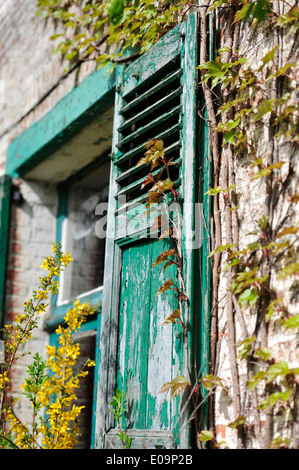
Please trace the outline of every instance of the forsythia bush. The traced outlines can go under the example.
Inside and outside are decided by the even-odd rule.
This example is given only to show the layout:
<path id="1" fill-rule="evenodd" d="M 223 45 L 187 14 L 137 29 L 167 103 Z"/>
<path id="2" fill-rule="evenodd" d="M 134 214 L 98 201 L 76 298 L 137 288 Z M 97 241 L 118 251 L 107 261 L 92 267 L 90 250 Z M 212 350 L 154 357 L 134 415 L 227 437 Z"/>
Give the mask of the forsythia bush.
<path id="1" fill-rule="evenodd" d="M 41 267 L 48 273 L 44 277 L 40 277 L 40 286 L 33 294 L 32 299 L 24 303 L 24 313 L 16 318 L 16 324 L 4 326 L 6 358 L 1 370 L 0 381 L 0 448 L 9 447 L 24 449 L 42 448 L 47 449 L 69 449 L 75 447 L 79 434 L 78 420 L 82 407 L 74 404 L 76 397 L 76 392 L 80 385 L 78 381 L 89 373 L 87 368 L 94 365 L 93 361 L 88 360 L 79 371 L 75 371 L 75 367 L 80 351 L 80 345 L 73 342 L 73 334 L 77 332 L 88 316 L 95 312 L 87 303 L 82 304 L 78 301 L 74 302 L 73 308 L 67 312 L 64 326 L 59 326 L 56 332 L 59 337 L 59 346 L 47 346 L 47 361 L 37 353 L 34 357 L 33 363 L 27 369 L 27 377 L 23 386 L 23 393 L 30 401 L 32 405 L 32 421 L 30 425 L 24 423 L 15 415 L 14 406 L 17 400 L 8 396 L 10 385 L 10 373 L 12 365 L 25 354 L 19 354 L 20 346 L 32 337 L 32 332 L 38 325 L 38 317 L 46 308 L 49 295 L 59 292 L 59 283 L 57 279 L 60 273 L 73 260 L 68 253 L 62 253 L 60 244 L 53 245 L 53 256 L 45 258 Z"/>

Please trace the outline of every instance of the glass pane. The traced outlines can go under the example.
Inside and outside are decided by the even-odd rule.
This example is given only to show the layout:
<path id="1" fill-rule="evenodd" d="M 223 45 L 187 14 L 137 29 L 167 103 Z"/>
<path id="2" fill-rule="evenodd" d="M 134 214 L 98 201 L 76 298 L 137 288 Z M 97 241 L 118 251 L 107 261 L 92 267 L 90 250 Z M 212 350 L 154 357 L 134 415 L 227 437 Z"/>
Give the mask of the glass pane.
<path id="1" fill-rule="evenodd" d="M 109 161 L 73 184 L 69 192 L 68 203 L 68 216 L 65 222 L 63 229 L 64 250 L 66 250 L 72 255 L 73 260 L 63 275 L 62 300 L 68 300 L 88 291 L 93 290 L 99 287 L 103 284 L 104 263 L 105 251 L 105 238 L 97 238 L 95 227 L 100 217 L 94 213 L 98 204 L 108 202 L 109 181 L 110 173 L 110 161 Z M 107 216 L 105 212 L 103 216 Z"/>

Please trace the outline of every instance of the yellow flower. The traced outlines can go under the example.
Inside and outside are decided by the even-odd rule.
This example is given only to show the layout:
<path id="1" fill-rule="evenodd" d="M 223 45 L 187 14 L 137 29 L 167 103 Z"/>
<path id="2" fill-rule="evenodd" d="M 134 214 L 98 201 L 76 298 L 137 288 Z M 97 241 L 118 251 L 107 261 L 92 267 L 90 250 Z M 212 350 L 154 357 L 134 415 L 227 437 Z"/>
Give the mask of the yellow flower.
<path id="1" fill-rule="evenodd" d="M 7 373 L 5 370 L 2 375 L 1 373 L 0 376 L 0 387 L 3 387 L 4 385 L 9 383 L 10 381 L 8 377 L 7 378 Z"/>
<path id="2" fill-rule="evenodd" d="M 48 295 L 46 291 L 41 290 L 37 290 L 36 299 L 47 299 Z"/>
<path id="3" fill-rule="evenodd" d="M 56 355 L 56 348 L 57 347 L 53 346 L 48 345 L 47 347 L 46 345 L 47 351 L 48 358 L 49 357 L 55 357 Z"/>
<path id="4" fill-rule="evenodd" d="M 63 254 L 60 259 L 61 263 L 63 263 L 66 267 L 73 259 L 70 254 L 69 254 L 67 250 L 65 255 Z"/>
<path id="5" fill-rule="evenodd" d="M 59 291 L 59 281 L 53 281 L 50 288 L 51 290 L 51 294 L 58 293 Z"/>
<path id="6" fill-rule="evenodd" d="M 49 268 L 48 258 L 47 260 L 46 257 L 43 261 L 43 263 L 40 267 L 43 269 L 48 270 Z"/>

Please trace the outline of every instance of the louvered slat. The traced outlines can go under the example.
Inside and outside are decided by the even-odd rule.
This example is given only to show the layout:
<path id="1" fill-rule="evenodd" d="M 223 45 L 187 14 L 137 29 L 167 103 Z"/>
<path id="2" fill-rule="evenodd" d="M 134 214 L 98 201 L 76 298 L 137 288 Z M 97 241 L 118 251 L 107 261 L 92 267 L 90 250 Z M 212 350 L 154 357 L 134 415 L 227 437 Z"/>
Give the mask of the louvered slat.
<path id="1" fill-rule="evenodd" d="M 124 98 L 124 103 L 119 113 L 123 117 L 122 122 L 118 129 L 119 135 L 119 140 L 116 146 L 118 150 L 114 158 L 114 162 L 119 171 L 116 180 L 119 188 L 114 198 L 126 197 L 126 201 L 121 200 L 117 212 L 121 211 L 132 202 L 143 202 L 151 186 L 141 189 L 142 184 L 148 172 L 148 166 L 144 164 L 136 166 L 138 161 L 143 157 L 146 151 L 146 145 L 153 137 L 163 140 L 166 154 L 176 163 L 171 167 L 172 178 L 176 183 L 177 188 L 180 184 L 180 166 L 181 162 L 180 153 L 180 134 L 182 115 L 181 102 L 182 87 L 180 80 L 182 73 L 180 66 L 180 60 L 165 65 L 165 77 L 160 71 L 159 76 L 153 77 L 140 84 Z"/>
<path id="2" fill-rule="evenodd" d="M 121 156 L 117 158 L 117 164 L 119 165 L 136 156 L 136 155 L 140 155 L 143 156 L 145 152 L 145 145 L 148 141 L 148 139 L 145 139 L 142 143 L 131 150 L 121 155 Z M 179 132 L 181 128 L 181 122 L 178 122 L 169 128 L 155 136 L 158 140 L 161 139 L 165 139 L 170 137 L 174 134 Z"/>
<path id="3" fill-rule="evenodd" d="M 116 198 L 121 195 L 127 194 L 132 191 L 137 189 L 140 188 L 144 180 L 144 178 L 140 178 L 140 179 L 135 181 L 129 185 L 121 189 L 115 196 Z M 174 165 L 179 166 L 180 166 L 181 160 L 179 157 L 174 163 Z M 161 169 L 157 169 L 151 173 L 154 177 L 160 170 Z"/>
<path id="4" fill-rule="evenodd" d="M 160 124 L 169 119 L 180 112 L 181 110 L 181 106 L 179 105 L 172 109 L 168 112 L 158 117 L 144 126 L 135 131 L 134 132 L 123 139 L 117 144 L 117 148 L 120 148 L 127 143 L 132 141 L 136 138 L 149 131 L 154 127 L 159 124 Z"/>
<path id="5" fill-rule="evenodd" d="M 183 70 L 179 69 L 162 80 L 156 85 L 151 88 L 136 98 L 134 99 L 126 105 L 122 107 L 121 112 L 121 114 L 124 114 L 129 111 L 134 107 L 138 105 L 143 101 L 147 100 L 148 98 L 176 80 L 182 75 L 182 71 Z"/>
<path id="6" fill-rule="evenodd" d="M 159 109 L 181 93 L 181 87 L 170 93 L 163 98 L 152 105 L 148 107 L 143 111 L 134 116 L 130 119 L 126 120 L 123 124 L 123 125 L 117 130 L 121 132 L 134 124 L 144 118 L 151 113 L 158 110 Z"/>
<path id="7" fill-rule="evenodd" d="M 140 171 L 140 169 L 147 167 L 147 165 L 143 163 L 138 166 L 134 166 L 122 173 L 116 178 L 116 182 L 118 183 L 127 178 L 130 176 L 134 175 L 135 173 Z M 171 152 L 180 148 L 181 147 L 181 143 L 182 142 L 178 141 L 176 142 L 165 149 L 165 155 L 168 156 Z M 181 161 L 181 159 L 178 160 Z"/>

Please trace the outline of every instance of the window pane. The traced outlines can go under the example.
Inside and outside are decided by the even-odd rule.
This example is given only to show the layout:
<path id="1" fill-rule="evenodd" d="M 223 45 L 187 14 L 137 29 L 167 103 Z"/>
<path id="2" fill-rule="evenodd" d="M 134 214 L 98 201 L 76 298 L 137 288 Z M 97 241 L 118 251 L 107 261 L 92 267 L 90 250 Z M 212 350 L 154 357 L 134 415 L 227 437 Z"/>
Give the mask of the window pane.
<path id="1" fill-rule="evenodd" d="M 68 215 L 64 229 L 64 250 L 68 250 L 73 257 L 73 261 L 66 270 L 64 274 L 62 296 L 62 300 L 67 300 L 99 287 L 103 284 L 104 261 L 105 249 L 105 238 L 97 238 L 95 227 L 100 217 L 95 215 L 95 211 L 98 204 L 108 202 L 108 197 L 110 170 L 110 161 L 101 166 L 78 181 L 72 186 L 69 192 L 68 203 Z"/>

